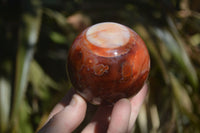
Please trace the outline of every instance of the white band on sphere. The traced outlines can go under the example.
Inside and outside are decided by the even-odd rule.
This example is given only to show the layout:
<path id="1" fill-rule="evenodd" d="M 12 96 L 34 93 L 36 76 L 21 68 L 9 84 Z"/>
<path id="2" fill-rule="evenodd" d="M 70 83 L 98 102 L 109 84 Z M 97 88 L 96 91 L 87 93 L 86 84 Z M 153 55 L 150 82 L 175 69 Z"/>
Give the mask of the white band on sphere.
<path id="1" fill-rule="evenodd" d="M 86 37 L 89 42 L 96 46 L 104 48 L 116 48 L 127 44 L 129 40 L 130 36 L 130 34 L 128 28 L 120 24 L 112 22 L 103 22 L 105 23 L 101 23 L 91 26 L 86 33 Z"/>

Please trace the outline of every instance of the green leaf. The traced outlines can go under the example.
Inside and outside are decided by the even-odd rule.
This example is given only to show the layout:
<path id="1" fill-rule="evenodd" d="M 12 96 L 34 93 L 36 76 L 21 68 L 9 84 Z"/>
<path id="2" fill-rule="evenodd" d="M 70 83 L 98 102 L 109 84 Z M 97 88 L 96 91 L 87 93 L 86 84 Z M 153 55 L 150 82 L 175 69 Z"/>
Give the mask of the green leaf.
<path id="1" fill-rule="evenodd" d="M 180 105 L 181 109 L 191 113 L 192 111 L 193 113 L 193 108 L 191 100 L 187 92 L 184 87 L 180 84 L 178 79 L 171 73 L 170 76 L 170 81 L 171 79 L 173 93 L 178 104 Z"/>
<path id="2" fill-rule="evenodd" d="M 66 43 L 67 41 L 65 36 L 57 32 L 51 32 L 49 36 L 50 36 L 51 40 L 55 42 L 55 43 L 62 44 Z"/>
<path id="3" fill-rule="evenodd" d="M 28 101 L 23 101 L 21 104 L 19 114 L 19 119 L 18 121 L 20 133 L 33 133 L 34 131 L 32 130 L 32 126 L 30 120 L 31 109 L 27 102 Z"/>
<path id="4" fill-rule="evenodd" d="M 190 41 L 193 46 L 197 46 L 200 45 L 200 33 L 198 33 L 194 35 L 190 38 Z"/>
<path id="5" fill-rule="evenodd" d="M 181 85 L 181 84 L 177 78 L 171 73 L 170 74 L 170 80 L 172 84 L 172 88 L 173 94 L 175 98 L 176 102 L 180 109 L 194 124 L 198 125 L 200 121 L 200 120 L 199 120 L 197 115 L 193 114 L 193 109 L 194 109 L 191 99 L 183 85 Z"/>
<path id="6" fill-rule="evenodd" d="M 30 63 L 33 57 L 34 51 L 34 46 L 36 45 L 40 28 L 41 16 L 42 11 L 41 13 L 40 1 L 38 0 L 27 0 L 29 1 L 24 1 L 21 3 L 24 10 L 23 9 L 22 14 L 21 25 L 19 31 L 20 31 L 19 36 L 19 43 L 17 51 L 16 62 L 16 69 L 15 78 L 14 91 L 13 106 L 11 114 L 12 123 L 12 127 L 11 125 L 13 131 L 18 130 L 19 129 L 15 129 L 16 126 L 18 122 L 19 116 L 19 110 L 21 105 L 23 101 L 26 90 L 29 68 Z"/>
<path id="7" fill-rule="evenodd" d="M 186 76 L 194 88 L 197 88 L 198 86 L 198 78 L 195 70 L 191 63 L 191 62 L 187 54 L 186 50 L 182 47 L 181 48 L 179 42 L 177 41 L 170 32 L 166 29 L 154 28 L 155 32 L 155 33 L 164 43 L 173 56 L 177 62 L 178 66 L 179 65 L 183 72 L 185 72 Z"/>
<path id="8" fill-rule="evenodd" d="M 179 54 L 176 54 L 175 56 L 178 60 L 178 61 L 180 64 L 183 70 L 185 71 L 188 78 L 193 87 L 196 89 L 198 88 L 199 84 L 196 70 L 195 69 L 193 66 L 188 54 L 185 47 L 185 43 L 183 39 L 179 33 L 176 26 L 175 25 L 171 17 L 168 16 L 167 19 L 168 25 L 169 23 L 169 29 L 170 27 L 169 31 L 171 31 L 172 35 L 173 36 L 176 43 L 173 44 L 176 45 L 179 47 L 179 51 L 181 52 L 175 51 Z"/>
<path id="9" fill-rule="evenodd" d="M 3 77 L 0 77 L 0 128 L 1 126 L 0 130 L 1 132 L 5 132 L 8 127 L 9 123 L 8 124 L 9 120 L 10 107 L 11 103 L 11 87 L 9 81 Z"/>
<path id="10" fill-rule="evenodd" d="M 50 87 L 55 89 L 59 89 L 56 83 L 47 75 L 46 75 L 42 69 L 36 61 L 32 61 L 31 63 L 30 70 L 30 74 L 29 79 L 32 84 L 34 89 L 34 93 L 42 99 L 44 99 L 48 98 L 49 94 L 48 88 Z"/>
<path id="11" fill-rule="evenodd" d="M 140 112 L 139 111 L 137 122 L 138 120 L 138 124 L 140 128 L 141 133 L 147 133 L 148 132 L 148 128 L 147 124 L 148 126 L 147 115 L 147 110 L 145 105 L 144 103 L 141 107 Z"/>

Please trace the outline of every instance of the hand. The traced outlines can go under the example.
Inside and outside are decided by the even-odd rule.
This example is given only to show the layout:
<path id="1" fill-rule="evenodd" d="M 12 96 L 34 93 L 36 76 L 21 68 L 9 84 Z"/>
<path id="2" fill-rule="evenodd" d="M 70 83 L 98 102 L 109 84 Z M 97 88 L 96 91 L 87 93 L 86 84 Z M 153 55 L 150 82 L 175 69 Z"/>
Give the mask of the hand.
<path id="1" fill-rule="evenodd" d="M 126 98 L 121 99 L 112 106 L 100 106 L 97 110 L 91 122 L 83 129 L 82 133 L 131 133 L 132 130 L 136 119 L 147 92 L 147 85 L 145 84 L 138 94 L 133 97 L 129 99 L 124 99 Z M 56 105 L 50 114 L 48 119 L 45 125 L 40 129 L 38 133 L 70 133 L 74 131 L 81 123 L 85 117 L 86 113 L 87 106 L 86 102 L 82 97 L 77 94 L 76 95 L 74 90 L 70 90 L 70 91 L 62 101 Z"/>

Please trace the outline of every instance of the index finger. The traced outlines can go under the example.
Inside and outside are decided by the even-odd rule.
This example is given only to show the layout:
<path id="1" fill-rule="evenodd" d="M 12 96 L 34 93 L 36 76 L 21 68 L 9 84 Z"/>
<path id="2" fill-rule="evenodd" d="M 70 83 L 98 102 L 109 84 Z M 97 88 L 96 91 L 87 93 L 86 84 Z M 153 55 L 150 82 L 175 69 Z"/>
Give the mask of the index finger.
<path id="1" fill-rule="evenodd" d="M 131 132 L 133 128 L 135 122 L 141 107 L 143 103 L 148 91 L 148 87 L 146 83 L 145 83 L 141 90 L 134 96 L 131 98 L 130 97 L 131 109 L 131 114 L 129 124 L 128 131 Z"/>

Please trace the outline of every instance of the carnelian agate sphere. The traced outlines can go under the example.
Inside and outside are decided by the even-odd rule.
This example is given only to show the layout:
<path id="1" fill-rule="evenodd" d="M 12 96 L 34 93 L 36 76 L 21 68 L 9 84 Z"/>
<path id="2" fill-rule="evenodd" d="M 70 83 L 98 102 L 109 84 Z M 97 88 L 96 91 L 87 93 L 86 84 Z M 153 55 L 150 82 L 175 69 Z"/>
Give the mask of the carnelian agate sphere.
<path id="1" fill-rule="evenodd" d="M 83 31 L 75 40 L 69 52 L 68 61 L 68 74 L 71 80 L 72 84 L 80 95 L 93 104 L 99 105 L 100 104 L 111 104 L 122 98 L 127 98 L 136 94 L 142 87 L 148 76 L 150 68 L 150 59 L 147 48 L 142 40 L 139 35 L 129 28 L 120 24 L 111 22 L 104 22 L 92 26 Z"/>

